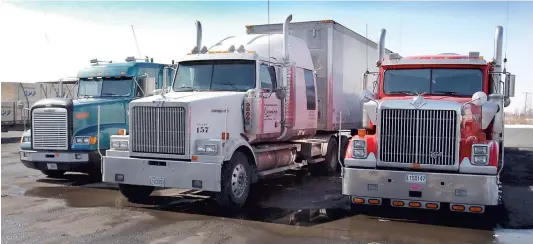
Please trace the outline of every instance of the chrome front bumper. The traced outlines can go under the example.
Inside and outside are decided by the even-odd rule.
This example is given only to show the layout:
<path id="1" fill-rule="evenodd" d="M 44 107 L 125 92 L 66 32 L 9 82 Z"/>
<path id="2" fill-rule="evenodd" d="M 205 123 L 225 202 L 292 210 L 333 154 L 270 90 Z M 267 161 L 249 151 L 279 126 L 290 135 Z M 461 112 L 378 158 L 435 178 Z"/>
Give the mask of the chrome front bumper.
<path id="1" fill-rule="evenodd" d="M 108 156 L 103 156 L 103 182 L 108 182 L 112 183 L 138 185 L 179 188 L 184 189 L 195 189 L 216 192 L 221 192 L 220 180 L 221 178 L 221 164 L 219 163 L 178 161 L 162 159 L 148 159 L 132 158 L 128 156 L 126 151 L 123 156 L 117 156 L 118 152 L 113 152 L 113 156 L 109 156 L 111 150 L 107 150 Z"/>
<path id="2" fill-rule="evenodd" d="M 494 175 L 451 174 L 443 173 L 413 172 L 403 171 L 382 170 L 351 168 L 344 168 L 342 191 L 344 195 L 348 195 L 353 197 L 397 199 L 400 200 L 411 200 L 442 203 L 443 202 L 450 203 L 480 205 L 497 205 L 499 197 L 498 178 Z M 407 177 L 411 174 L 425 175 L 426 179 L 425 183 L 411 183 L 407 182 Z"/>
<path id="3" fill-rule="evenodd" d="M 20 158 L 22 161 L 35 162 L 41 162 L 64 163 L 84 163 L 89 162 L 89 153 L 85 152 L 48 152 L 28 150 L 19 150 Z"/>

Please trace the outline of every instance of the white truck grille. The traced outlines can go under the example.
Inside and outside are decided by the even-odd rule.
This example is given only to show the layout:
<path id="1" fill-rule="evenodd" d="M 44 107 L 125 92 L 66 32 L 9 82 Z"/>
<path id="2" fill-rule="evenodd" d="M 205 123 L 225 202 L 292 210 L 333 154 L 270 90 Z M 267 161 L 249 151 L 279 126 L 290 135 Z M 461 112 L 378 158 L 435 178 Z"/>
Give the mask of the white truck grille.
<path id="1" fill-rule="evenodd" d="M 130 135 L 132 152 L 145 153 L 153 153 L 168 154 L 185 155 L 186 151 L 186 110 L 182 107 L 150 107 L 139 106 L 131 108 Z"/>
<path id="2" fill-rule="evenodd" d="M 66 108 L 39 108 L 33 110 L 32 119 L 32 139 L 33 149 L 54 150 L 68 150 L 68 116 Z"/>
<path id="3" fill-rule="evenodd" d="M 449 166 L 454 165 L 456 161 L 457 125 L 457 115 L 456 111 L 448 110 L 428 110 L 406 109 L 381 109 L 381 119 L 379 147 L 380 161 L 386 163 L 415 163 L 429 165 L 438 165 Z"/>

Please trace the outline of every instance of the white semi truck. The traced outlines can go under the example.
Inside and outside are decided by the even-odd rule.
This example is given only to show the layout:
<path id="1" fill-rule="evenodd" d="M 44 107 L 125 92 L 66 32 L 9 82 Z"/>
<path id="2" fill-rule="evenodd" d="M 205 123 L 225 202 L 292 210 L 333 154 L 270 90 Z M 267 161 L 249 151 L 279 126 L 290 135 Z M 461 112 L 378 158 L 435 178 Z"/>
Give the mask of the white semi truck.
<path id="1" fill-rule="evenodd" d="M 129 199 L 138 200 L 149 196 L 156 187 L 168 187 L 185 189 L 196 189 L 213 192 L 220 205 L 228 207 L 241 207 L 245 202 L 250 190 L 250 185 L 264 176 L 308 166 L 312 174 L 331 173 L 339 169 L 337 131 L 343 128 L 357 128 L 362 125 L 362 114 L 360 74 L 367 69 L 368 60 L 377 60 L 376 52 L 377 44 L 331 20 L 306 22 L 289 24 L 292 19 L 292 15 L 282 24 L 247 26 L 247 35 L 224 38 L 211 47 L 202 46 L 202 25 L 197 21 L 197 43 L 194 49 L 178 63 L 171 92 L 135 100 L 130 103 L 130 130 L 127 135 L 111 136 L 111 147 L 103 158 L 103 182 L 118 183 L 121 193 Z M 347 144 L 348 137 L 344 136 L 343 145 Z"/>

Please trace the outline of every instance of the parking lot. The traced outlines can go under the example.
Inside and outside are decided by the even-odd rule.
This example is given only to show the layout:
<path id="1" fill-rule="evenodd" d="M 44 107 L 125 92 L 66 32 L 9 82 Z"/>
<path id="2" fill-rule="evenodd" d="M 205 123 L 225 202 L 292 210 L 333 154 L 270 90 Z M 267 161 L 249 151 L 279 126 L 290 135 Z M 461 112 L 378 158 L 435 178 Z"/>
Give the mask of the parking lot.
<path id="1" fill-rule="evenodd" d="M 302 171 L 266 180 L 253 188 L 252 200 L 242 211 L 230 213 L 222 210 L 201 192 L 166 189 L 155 191 L 147 202 L 132 203 L 123 198 L 115 185 L 103 183 L 80 174 L 67 174 L 65 179 L 46 178 L 41 172 L 25 168 L 18 160 L 18 143 L 2 143 L 2 243 L 322 243 L 530 243 L 533 233 L 533 149 L 505 149 L 506 162 L 503 174 L 505 211 L 484 216 L 465 214 L 451 214 L 445 211 L 438 212 L 412 211 L 408 209 L 366 208 L 356 212 L 351 212 L 346 198 L 341 195 L 341 181 L 339 177 L 314 178 Z"/>

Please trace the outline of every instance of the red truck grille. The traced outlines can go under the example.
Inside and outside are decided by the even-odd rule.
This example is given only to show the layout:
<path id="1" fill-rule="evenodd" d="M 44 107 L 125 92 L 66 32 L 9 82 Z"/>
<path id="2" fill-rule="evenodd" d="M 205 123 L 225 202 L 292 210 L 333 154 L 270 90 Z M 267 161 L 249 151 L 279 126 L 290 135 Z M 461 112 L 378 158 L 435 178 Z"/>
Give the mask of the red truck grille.
<path id="1" fill-rule="evenodd" d="M 414 163 L 430 165 L 438 165 L 448 166 L 456 164 L 457 126 L 457 112 L 452 110 L 428 110 L 406 109 L 381 109 L 381 115 L 379 137 L 379 161 L 386 163 Z"/>

